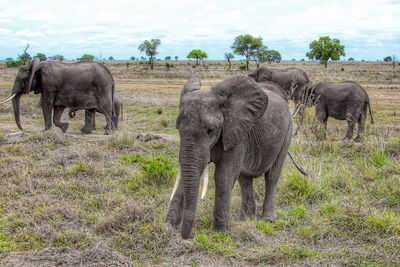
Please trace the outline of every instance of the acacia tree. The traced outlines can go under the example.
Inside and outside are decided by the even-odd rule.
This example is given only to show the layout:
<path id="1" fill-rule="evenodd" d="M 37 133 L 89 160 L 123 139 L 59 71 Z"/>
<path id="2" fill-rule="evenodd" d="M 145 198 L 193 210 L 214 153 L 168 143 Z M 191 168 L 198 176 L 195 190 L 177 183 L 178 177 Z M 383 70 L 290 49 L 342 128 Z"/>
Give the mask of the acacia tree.
<path id="1" fill-rule="evenodd" d="M 257 68 L 259 68 L 260 63 L 266 61 L 267 46 L 263 45 L 262 45 L 256 49 L 255 50 L 252 54 L 252 57 L 255 62 L 256 62 Z"/>
<path id="2" fill-rule="evenodd" d="M 24 47 L 24 51 L 23 54 L 19 55 L 18 58 L 19 60 L 23 60 L 22 61 L 25 66 L 27 62 L 31 60 L 32 60 L 32 59 L 29 53 L 27 53 L 27 51 L 29 48 L 29 44 L 27 44 L 25 48 Z"/>
<path id="3" fill-rule="evenodd" d="M 89 54 L 85 54 L 78 60 L 83 61 L 94 61 L 94 57 L 95 59 L 94 55 Z"/>
<path id="4" fill-rule="evenodd" d="M 190 52 L 187 56 L 187 58 L 192 58 L 196 59 L 196 64 L 198 67 L 199 63 L 200 59 L 203 63 L 204 65 L 204 59 L 209 57 L 208 56 L 207 53 L 202 51 L 199 49 L 195 49 L 191 51 Z"/>
<path id="5" fill-rule="evenodd" d="M 61 61 L 65 60 L 64 56 L 60 55 L 54 55 L 52 58 L 52 60 L 57 60 Z"/>
<path id="6" fill-rule="evenodd" d="M 178 61 L 178 56 L 175 56 L 175 61 Z"/>
<path id="7" fill-rule="evenodd" d="M 225 58 L 228 62 L 229 66 L 230 69 L 231 67 L 231 59 L 235 58 L 233 57 L 235 56 L 231 53 L 225 53 Z"/>
<path id="8" fill-rule="evenodd" d="M 167 61 L 171 60 L 172 57 L 170 56 L 166 56 L 165 59 L 165 61 Z"/>
<path id="9" fill-rule="evenodd" d="M 146 55 L 150 57 L 149 61 L 150 61 L 151 68 L 153 71 L 154 65 L 154 57 L 158 54 L 157 49 L 161 42 L 159 39 L 151 39 L 150 42 L 147 40 L 146 40 L 141 44 L 140 44 L 138 48 L 140 51 L 141 52 L 145 52 Z"/>
<path id="10" fill-rule="evenodd" d="M 259 48 L 263 46 L 261 37 L 256 38 L 248 34 L 244 35 L 241 35 L 236 37 L 231 47 L 233 50 L 234 54 L 237 54 L 245 57 L 246 61 L 246 68 L 248 71 L 249 67 L 249 62 L 251 58 L 256 53 Z"/>
<path id="11" fill-rule="evenodd" d="M 34 57 L 38 57 L 40 60 L 41 61 L 46 61 L 47 60 L 47 56 L 45 54 L 41 53 L 37 53 Z"/>
<path id="12" fill-rule="evenodd" d="M 325 68 L 327 68 L 327 63 L 329 59 L 333 60 L 334 61 L 339 60 L 341 55 L 345 56 L 344 46 L 340 44 L 340 40 L 338 39 L 332 39 L 328 36 L 323 36 L 325 37 L 320 37 L 318 41 L 314 40 L 309 46 L 310 50 L 311 51 L 306 53 L 306 56 L 312 59 L 320 60 L 321 63 L 324 63 Z"/>
<path id="13" fill-rule="evenodd" d="M 278 51 L 274 50 L 267 50 L 266 53 L 266 60 L 268 63 L 275 62 L 279 63 L 281 60 L 281 55 Z"/>
<path id="14" fill-rule="evenodd" d="M 390 56 L 388 56 L 383 59 L 385 62 L 391 62 L 392 61 L 392 57 Z"/>

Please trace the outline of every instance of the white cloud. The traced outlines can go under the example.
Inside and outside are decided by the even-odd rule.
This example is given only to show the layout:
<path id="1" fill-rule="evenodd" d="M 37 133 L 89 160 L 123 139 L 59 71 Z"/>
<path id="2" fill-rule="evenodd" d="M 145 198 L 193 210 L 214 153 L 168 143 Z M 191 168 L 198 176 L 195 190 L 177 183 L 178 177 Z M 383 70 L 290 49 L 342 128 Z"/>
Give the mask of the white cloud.
<path id="1" fill-rule="evenodd" d="M 0 43 L 0 58 L 16 56 L 2 53 L 12 48 L 15 54 L 19 54 L 25 43 L 30 43 L 33 52 L 49 51 L 50 54 L 60 53 L 74 58 L 84 53 L 83 49 L 97 52 L 104 49 L 116 58 L 128 58 L 133 55 L 140 56 L 137 46 L 146 39 L 161 38 L 160 57 L 173 54 L 185 58 L 190 49 L 199 48 L 209 52 L 209 59 L 222 59 L 224 52 L 228 52 L 236 35 L 247 33 L 263 37 L 264 42 L 272 49 L 279 49 L 285 59 L 304 57 L 310 42 L 325 34 L 340 39 L 346 46 L 347 54 L 357 53 L 357 57 L 374 59 L 378 55 L 389 52 L 400 54 L 400 25 L 397 21 L 400 8 L 396 1 L 360 0 L 340 0 L 327 2 L 315 0 L 308 1 L 298 0 L 287 1 L 283 4 L 278 1 L 253 0 L 250 4 L 244 1 L 224 0 L 200 0 L 196 1 L 176 0 L 165 1 L 155 0 L 149 2 L 126 0 L 103 1 L 95 0 L 72 0 L 64 2 L 49 0 L 38 0 L 33 6 L 31 1 L 0 0 L 1 7 L 0 14 L 0 37 L 5 40 Z"/>

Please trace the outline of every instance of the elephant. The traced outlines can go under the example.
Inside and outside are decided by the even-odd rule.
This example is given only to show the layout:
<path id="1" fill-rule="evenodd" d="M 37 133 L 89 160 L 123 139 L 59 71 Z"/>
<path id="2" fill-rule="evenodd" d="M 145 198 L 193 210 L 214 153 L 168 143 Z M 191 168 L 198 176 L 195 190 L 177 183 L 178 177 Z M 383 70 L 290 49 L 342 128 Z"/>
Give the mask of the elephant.
<path id="1" fill-rule="evenodd" d="M 310 81 L 307 75 L 303 70 L 296 68 L 288 68 L 282 69 L 264 66 L 248 74 L 248 76 L 252 78 L 257 82 L 261 82 L 270 81 L 275 83 L 279 85 L 286 93 L 288 98 L 292 100 L 295 104 L 295 108 L 294 113 L 298 112 L 300 116 L 299 126 L 296 128 L 295 135 L 296 135 L 303 122 L 303 116 L 305 108 L 304 92 L 310 85 Z"/>
<path id="2" fill-rule="evenodd" d="M 84 133 L 90 133 L 93 131 L 91 130 L 96 130 L 95 112 L 97 111 L 93 110 L 85 110 L 85 125 L 83 128 L 88 130 L 88 131 Z M 121 120 L 123 120 L 123 104 L 121 98 L 116 94 L 114 94 L 114 104 L 115 118 L 117 118 L 113 121 L 114 123 L 115 129 L 118 129 L 119 116 L 121 112 Z M 75 118 L 77 109 L 70 108 L 69 113 L 69 117 L 71 118 Z"/>
<path id="3" fill-rule="evenodd" d="M 176 228 L 182 223 L 181 230 L 181 236 L 185 239 L 194 237 L 192 231 L 197 205 L 199 183 L 202 172 L 208 172 L 207 165 L 211 162 L 215 162 L 215 187 L 214 230 L 223 233 L 229 233 L 230 207 L 231 195 L 235 181 L 239 180 L 242 201 L 239 214 L 240 218 L 255 216 L 255 203 L 253 185 L 253 179 L 265 174 L 265 198 L 263 204 L 262 219 L 272 221 L 276 218 L 275 203 L 275 191 L 292 138 L 292 122 L 287 101 L 279 95 L 268 89 L 269 83 L 258 83 L 246 76 L 235 76 L 227 79 L 215 85 L 209 90 L 199 90 L 202 84 L 198 76 L 192 76 L 184 87 L 181 93 L 179 114 L 176 122 L 180 137 L 180 148 L 179 157 L 180 169 L 167 214 L 166 222 Z"/>
<path id="4" fill-rule="evenodd" d="M 288 68 L 282 69 L 264 66 L 248 74 L 248 76 L 252 78 L 257 82 L 271 81 L 279 85 L 286 93 L 288 98 L 297 104 L 301 102 L 302 95 L 301 93 L 304 88 L 306 88 L 310 81 L 307 75 L 303 70 L 296 68 Z"/>
<path id="5" fill-rule="evenodd" d="M 92 62 L 86 62 L 68 63 L 52 61 L 46 61 L 40 62 L 39 58 L 35 58 L 30 64 L 20 68 L 15 80 L 11 96 L 5 102 L 12 100 L 15 120 L 19 129 L 23 131 L 20 121 L 20 97 L 24 94 L 28 94 L 31 90 L 36 94 L 41 94 L 41 103 L 45 125 L 45 130 L 51 129 L 52 125 L 51 117 L 54 109 L 53 120 L 54 124 L 65 132 L 68 127 L 68 123 L 62 123 L 60 120 L 63 112 L 66 107 L 76 109 L 95 110 L 105 115 L 106 119 L 106 129 L 105 134 L 109 134 L 115 131 L 114 124 L 115 119 L 113 107 L 114 81 L 112 74 L 104 65 Z M 85 133 L 87 130 L 85 127 L 80 130 Z"/>
<path id="6" fill-rule="evenodd" d="M 372 115 L 369 97 L 364 88 L 357 83 L 352 81 L 346 81 L 344 82 L 320 82 L 312 85 L 310 89 L 305 93 L 306 97 L 310 99 L 311 104 L 315 104 L 315 114 L 314 121 L 317 120 L 324 124 L 324 129 L 322 137 L 324 140 L 326 136 L 327 119 L 330 117 L 340 120 L 346 120 L 348 124 L 348 129 L 344 140 L 352 140 L 354 127 L 357 122 L 358 124 L 358 134 L 354 141 L 359 142 L 363 141 L 364 128 L 367 115 L 367 108 L 369 108 L 371 122 L 373 125 L 374 121 Z"/>

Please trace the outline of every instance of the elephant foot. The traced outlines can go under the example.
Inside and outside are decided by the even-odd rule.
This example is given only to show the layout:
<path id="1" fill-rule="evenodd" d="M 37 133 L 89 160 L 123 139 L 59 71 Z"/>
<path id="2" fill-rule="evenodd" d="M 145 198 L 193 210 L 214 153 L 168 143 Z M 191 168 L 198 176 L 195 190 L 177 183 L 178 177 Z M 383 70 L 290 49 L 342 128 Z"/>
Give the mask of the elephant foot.
<path id="1" fill-rule="evenodd" d="M 90 127 L 85 126 L 80 129 L 82 133 L 86 134 L 90 134 L 92 132 L 92 128 Z"/>
<path id="2" fill-rule="evenodd" d="M 181 222 L 182 218 L 178 216 L 170 215 L 168 213 L 166 220 L 164 221 L 172 227 L 176 229 L 178 228 Z"/>
<path id="3" fill-rule="evenodd" d="M 343 141 L 346 142 L 352 142 L 353 141 L 351 137 L 347 137 L 347 136 L 343 138 Z"/>
<path id="4" fill-rule="evenodd" d="M 276 220 L 277 216 L 275 210 L 267 212 L 263 212 L 261 219 L 266 220 L 264 221 L 274 222 Z"/>
<path id="5" fill-rule="evenodd" d="M 246 210 L 248 211 L 240 210 L 238 217 L 239 217 L 239 220 L 243 220 L 242 221 L 248 218 L 252 219 L 255 218 L 255 210 L 254 212 L 252 211 Z"/>
<path id="6" fill-rule="evenodd" d="M 111 129 L 109 128 L 111 127 L 106 127 L 105 133 L 103 134 L 108 135 L 113 134 L 115 132 L 115 128 Z"/>
<path id="7" fill-rule="evenodd" d="M 358 143 L 362 143 L 364 140 L 364 139 L 358 136 L 358 138 L 357 136 L 355 140 L 354 138 L 354 142 Z"/>
<path id="8" fill-rule="evenodd" d="M 218 226 L 214 224 L 214 230 L 212 231 L 228 235 L 230 234 L 229 226 Z"/>
<path id="9" fill-rule="evenodd" d="M 69 124 L 67 123 L 63 123 L 61 126 L 62 132 L 64 132 L 64 134 L 67 130 L 69 126 Z"/>

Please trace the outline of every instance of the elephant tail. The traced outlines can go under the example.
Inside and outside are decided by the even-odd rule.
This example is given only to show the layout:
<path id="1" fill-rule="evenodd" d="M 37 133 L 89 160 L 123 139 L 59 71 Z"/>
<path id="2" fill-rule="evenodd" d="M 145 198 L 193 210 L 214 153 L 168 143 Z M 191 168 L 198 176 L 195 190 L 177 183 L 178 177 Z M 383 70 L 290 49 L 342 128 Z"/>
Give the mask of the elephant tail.
<path id="1" fill-rule="evenodd" d="M 371 120 L 371 124 L 374 124 L 375 122 L 372 116 L 371 106 L 370 103 L 369 98 L 367 103 L 369 108 L 369 111 Z"/>
<path id="2" fill-rule="evenodd" d="M 124 117 L 124 106 L 121 100 L 121 121 L 123 121 Z"/>
<path id="3" fill-rule="evenodd" d="M 294 159 L 290 152 L 288 150 L 288 154 L 296 168 L 297 168 L 299 172 L 306 176 L 307 176 L 307 174 L 297 163 Z"/>
<path id="4" fill-rule="evenodd" d="M 117 117 L 116 119 L 115 112 L 114 102 L 115 86 L 115 82 L 113 77 L 111 75 L 112 83 L 112 116 L 111 118 L 114 124 L 114 127 L 116 127 L 116 122 L 118 119 Z"/>

